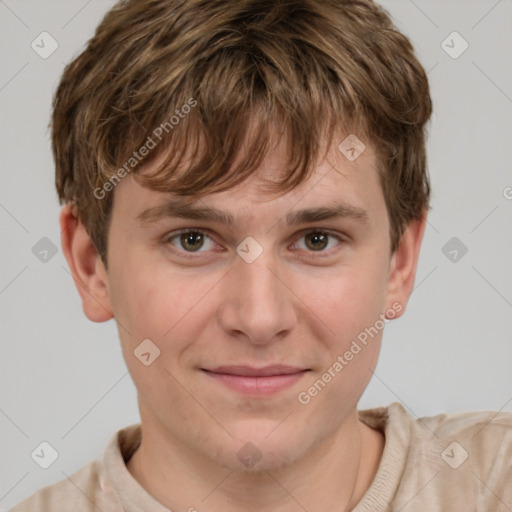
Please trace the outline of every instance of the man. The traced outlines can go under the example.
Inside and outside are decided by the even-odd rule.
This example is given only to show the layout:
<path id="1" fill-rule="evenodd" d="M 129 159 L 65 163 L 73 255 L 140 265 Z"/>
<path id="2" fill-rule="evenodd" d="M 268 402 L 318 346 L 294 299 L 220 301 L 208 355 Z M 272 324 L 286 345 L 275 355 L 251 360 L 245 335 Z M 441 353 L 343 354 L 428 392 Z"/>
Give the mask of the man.
<path id="1" fill-rule="evenodd" d="M 407 38 L 395 28 L 385 11 L 370 1 L 294 0 L 289 2 L 134 0 L 117 3 L 107 14 L 83 53 L 66 68 L 55 96 L 52 124 L 57 190 L 64 205 L 60 216 L 63 249 L 88 318 L 96 323 L 115 318 L 126 363 L 137 388 L 141 423 L 116 432 L 101 458 L 16 506 L 13 511 L 103 510 L 272 511 L 496 510 L 511 505 L 512 414 L 491 412 L 444 415 L 416 420 L 399 404 L 359 412 L 356 407 L 376 367 L 385 324 L 403 314 L 412 291 L 430 195 L 425 152 L 425 131 L 432 109 L 427 77 Z"/>

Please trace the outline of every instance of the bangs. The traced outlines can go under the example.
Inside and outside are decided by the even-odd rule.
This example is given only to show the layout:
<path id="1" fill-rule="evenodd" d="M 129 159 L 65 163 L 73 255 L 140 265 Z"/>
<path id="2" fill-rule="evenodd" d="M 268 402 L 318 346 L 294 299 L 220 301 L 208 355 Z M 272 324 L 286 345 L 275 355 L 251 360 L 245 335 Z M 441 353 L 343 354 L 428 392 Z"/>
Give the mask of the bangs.
<path id="1" fill-rule="evenodd" d="M 284 138 L 286 150 L 286 159 L 282 169 L 276 171 L 265 183 L 265 190 L 271 194 L 288 192 L 309 178 L 320 160 L 328 150 L 332 142 L 333 134 L 340 129 L 339 123 L 325 122 L 326 116 L 317 117 L 324 123 L 305 122 L 295 118 L 284 119 L 282 111 L 270 112 L 264 106 L 256 110 L 237 113 L 229 126 L 221 126 L 212 118 L 213 126 L 206 127 L 197 117 L 189 119 L 169 141 L 162 142 L 149 159 L 141 164 L 134 172 L 134 178 L 143 186 L 159 192 L 168 192 L 181 196 L 201 197 L 213 193 L 231 189 L 246 180 L 259 168 L 266 157 L 273 152 Z M 224 134 L 220 139 L 218 133 Z"/>
<path id="2" fill-rule="evenodd" d="M 170 88 L 156 91 L 157 105 L 168 105 L 167 123 L 150 112 L 156 105 L 132 103 L 131 108 L 137 118 L 130 125 L 133 131 L 130 135 L 120 134 L 119 139 L 137 141 L 126 148 L 121 160 L 125 160 L 133 150 L 150 137 L 156 140 L 156 148 L 133 170 L 139 183 L 154 190 L 173 193 L 182 196 L 199 196 L 229 189 L 244 181 L 257 169 L 284 135 L 287 143 L 287 166 L 269 185 L 269 192 L 287 192 L 310 177 L 323 147 L 327 150 L 331 144 L 334 130 L 356 134 L 361 139 L 367 138 L 363 126 L 354 126 L 354 119 L 363 119 L 357 96 L 349 85 L 340 88 L 340 79 L 326 73 L 326 57 L 310 46 L 290 46 L 288 51 L 274 46 L 269 40 L 262 40 L 252 48 L 252 53 L 233 47 L 223 49 L 203 58 L 174 93 Z M 171 113 L 183 110 L 181 119 Z M 193 104 L 194 108 L 185 108 L 189 104 Z"/>

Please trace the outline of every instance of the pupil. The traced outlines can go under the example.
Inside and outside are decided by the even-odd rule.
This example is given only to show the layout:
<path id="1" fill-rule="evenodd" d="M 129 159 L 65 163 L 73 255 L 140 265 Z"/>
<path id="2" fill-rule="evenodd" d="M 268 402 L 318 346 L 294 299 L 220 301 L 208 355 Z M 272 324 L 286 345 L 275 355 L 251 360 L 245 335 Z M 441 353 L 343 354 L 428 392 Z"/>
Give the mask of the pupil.
<path id="1" fill-rule="evenodd" d="M 181 235 L 181 240 L 185 248 L 188 248 L 194 251 L 200 248 L 202 244 L 202 235 L 199 233 L 185 233 Z M 194 239 L 200 243 L 198 244 L 194 244 Z"/>
<path id="2" fill-rule="evenodd" d="M 312 234 L 308 234 L 307 238 L 306 236 L 306 241 L 310 240 L 310 239 L 314 241 L 312 246 L 311 247 L 309 243 L 307 243 L 308 247 L 309 247 L 315 250 L 325 248 L 327 244 L 327 235 L 323 234 L 314 233 Z M 319 242 L 318 241 L 322 243 L 319 245 L 315 245 L 315 242 Z"/>

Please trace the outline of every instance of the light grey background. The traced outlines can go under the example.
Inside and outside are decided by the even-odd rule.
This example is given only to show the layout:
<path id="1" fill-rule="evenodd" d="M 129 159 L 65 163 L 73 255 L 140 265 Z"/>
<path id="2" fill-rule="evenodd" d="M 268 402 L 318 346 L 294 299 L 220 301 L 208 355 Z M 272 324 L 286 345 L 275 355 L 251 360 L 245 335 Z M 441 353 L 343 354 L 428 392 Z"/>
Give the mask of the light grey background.
<path id="1" fill-rule="evenodd" d="M 387 325 L 380 360 L 373 379 L 359 404 L 361 409 L 399 401 L 415 416 L 470 410 L 512 410 L 512 164 L 512 0 L 447 1 L 443 0 L 388 0 L 384 2 L 398 25 L 411 39 L 430 78 L 434 109 L 428 146 L 433 198 L 415 285 L 405 316 Z M 60 247 L 58 219 L 59 207 L 53 185 L 53 168 L 48 131 L 51 97 L 64 65 L 81 50 L 112 1 L 88 0 L 58 1 L 0 0 L 0 24 L 4 58 L 0 73 L 0 99 L 2 111 L 0 212 L 3 259 L 0 274 L 1 338 L 1 382 L 0 415 L 1 440 L 0 509 L 6 510 L 39 488 L 66 477 L 102 453 L 106 442 L 117 429 L 139 421 L 135 390 L 122 359 L 115 323 L 95 324 L 86 319 Z M 31 452 L 43 441 L 50 442 L 60 456 L 50 468 L 43 470 L 31 459 Z M 43 60 L 30 46 L 43 30 L 49 32 L 60 46 L 51 56 Z M 455 30 L 470 44 L 467 50 L 454 60 L 440 45 Z M 454 235 L 469 248 L 467 254 L 454 263 L 441 250 Z M 59 249 L 45 264 L 31 250 L 42 237 L 48 237 Z M 454 53 L 462 47 L 457 35 L 446 41 Z"/>

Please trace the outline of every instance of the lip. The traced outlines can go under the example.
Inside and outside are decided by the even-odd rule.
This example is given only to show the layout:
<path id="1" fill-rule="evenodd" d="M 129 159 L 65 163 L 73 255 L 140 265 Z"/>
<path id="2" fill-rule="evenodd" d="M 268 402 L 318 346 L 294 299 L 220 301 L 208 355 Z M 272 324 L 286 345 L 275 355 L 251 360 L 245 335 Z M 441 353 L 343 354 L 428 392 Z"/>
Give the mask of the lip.
<path id="1" fill-rule="evenodd" d="M 243 394 L 257 396 L 267 396 L 284 390 L 290 387 L 300 380 L 309 369 L 300 368 L 286 365 L 271 365 L 265 367 L 257 368 L 246 366 L 221 366 L 211 369 L 201 369 L 207 376 L 230 388 Z"/>

